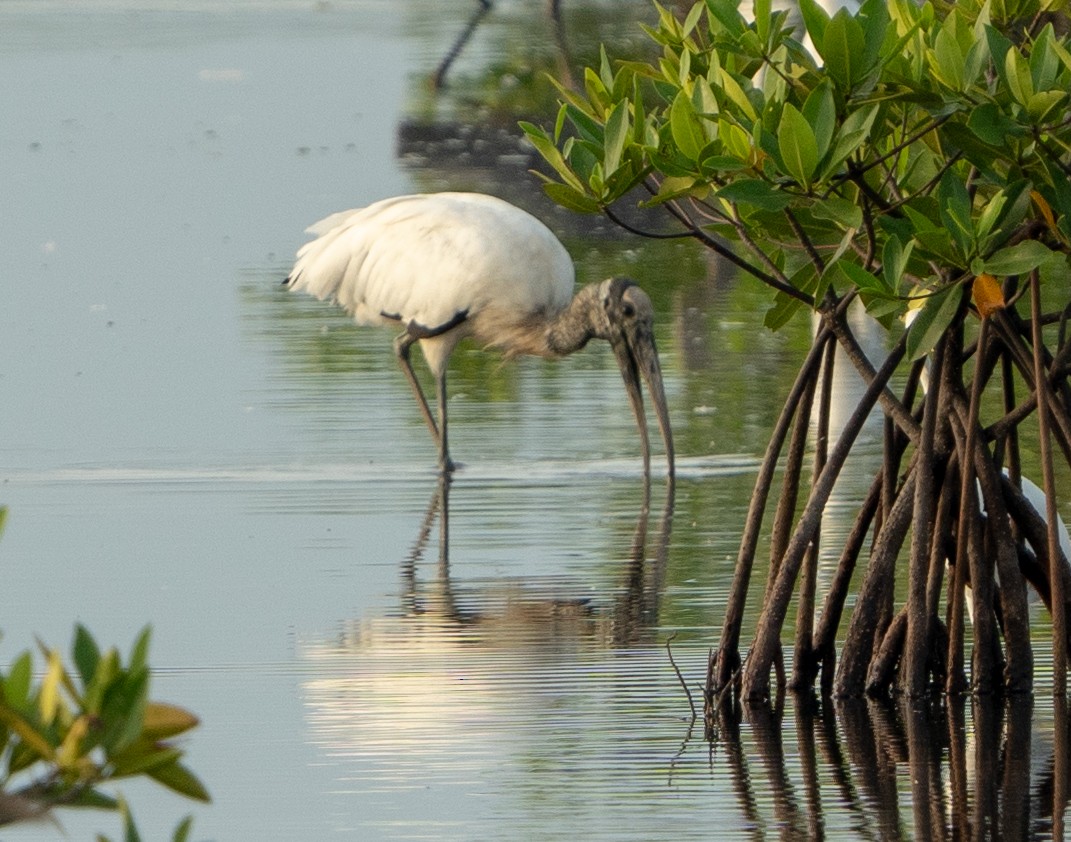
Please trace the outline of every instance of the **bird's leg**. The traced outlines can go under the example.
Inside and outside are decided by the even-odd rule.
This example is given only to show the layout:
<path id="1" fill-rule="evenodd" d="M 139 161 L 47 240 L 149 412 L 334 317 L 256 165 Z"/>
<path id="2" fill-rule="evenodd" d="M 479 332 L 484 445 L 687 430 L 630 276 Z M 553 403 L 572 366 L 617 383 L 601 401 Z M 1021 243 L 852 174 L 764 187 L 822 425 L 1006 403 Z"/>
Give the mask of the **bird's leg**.
<path id="1" fill-rule="evenodd" d="M 441 62 L 434 75 L 432 82 L 434 90 L 438 91 L 444 88 L 447 74 L 453 62 L 458 56 L 474 33 L 483 17 L 491 11 L 492 5 L 492 0 L 479 0 L 479 6 L 474 12 L 467 24 Z"/>
<path id="2" fill-rule="evenodd" d="M 437 377 L 437 395 L 439 419 L 440 449 L 440 458 L 439 465 L 441 474 L 447 476 L 455 469 L 455 465 L 449 456 L 448 447 L 447 397 L 446 384 L 446 371 L 444 367 Z"/>
<path id="3" fill-rule="evenodd" d="M 444 438 L 441 434 L 430 409 L 428 402 L 411 366 L 410 357 L 410 350 L 413 343 L 418 340 L 407 332 L 403 332 L 394 340 L 394 349 L 402 369 L 411 387 L 425 421 L 434 439 L 439 446 L 442 454 L 444 447 Z"/>

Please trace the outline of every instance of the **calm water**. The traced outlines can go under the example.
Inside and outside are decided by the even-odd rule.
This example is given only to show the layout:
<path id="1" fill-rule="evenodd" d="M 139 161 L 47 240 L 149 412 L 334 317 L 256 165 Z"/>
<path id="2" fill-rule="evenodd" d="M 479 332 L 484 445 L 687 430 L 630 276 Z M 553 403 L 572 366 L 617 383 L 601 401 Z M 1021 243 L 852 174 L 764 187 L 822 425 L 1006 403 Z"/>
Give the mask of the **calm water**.
<path id="1" fill-rule="evenodd" d="M 1005 723 L 989 709 L 929 717 L 852 705 L 815 717 L 791 705 L 780 718 L 755 714 L 711 748 L 690 725 L 689 705 L 664 648 L 671 634 L 676 662 L 694 688 L 718 629 L 757 458 L 808 331 L 805 323 L 776 337 L 754 329 L 764 298 L 685 245 L 644 245 L 558 213 L 538 198 L 522 153 L 448 137 L 434 148 L 420 144 L 428 119 L 449 120 L 457 101 L 432 97 L 425 82 L 472 8 L 467 2 L 66 3 L 0 2 L 0 231 L 0 395 L 0 501 L 11 508 L 0 550 L 4 587 L 0 662 L 41 639 L 66 647 L 75 620 L 125 649 L 146 621 L 154 624 L 155 695 L 193 708 L 204 722 L 189 743 L 189 762 L 213 793 L 214 805 L 196 808 L 146 785 L 124 787 L 147 838 L 159 838 L 192 809 L 195 839 L 558 839 L 577 830 L 594 839 L 828 837 L 919 838 L 954 823 L 964 834 L 1000 827 L 1008 839 L 1050 836 L 1053 710 L 1044 696 Z M 391 353 L 389 335 L 353 329 L 343 316 L 278 288 L 307 225 L 330 212 L 394 194 L 443 187 L 491 190 L 528 204 L 561 232 L 585 282 L 626 271 L 645 283 L 660 310 L 659 338 L 680 459 L 675 499 L 656 476 L 647 515 L 635 433 L 616 367 L 604 348 L 558 363 L 506 364 L 470 349 L 457 354 L 453 371 L 452 452 L 464 464 L 444 501 L 434 473 L 435 452 Z M 453 69 L 460 88 L 489 62 L 522 65 L 547 25 L 536 2 L 496 10 Z M 62 813 L 69 839 L 119 831 L 114 816 Z M 866 449 L 839 491 L 847 501 L 869 480 Z M 60 839 L 59 829 L 45 825 L 3 831 L 4 840 Z"/>

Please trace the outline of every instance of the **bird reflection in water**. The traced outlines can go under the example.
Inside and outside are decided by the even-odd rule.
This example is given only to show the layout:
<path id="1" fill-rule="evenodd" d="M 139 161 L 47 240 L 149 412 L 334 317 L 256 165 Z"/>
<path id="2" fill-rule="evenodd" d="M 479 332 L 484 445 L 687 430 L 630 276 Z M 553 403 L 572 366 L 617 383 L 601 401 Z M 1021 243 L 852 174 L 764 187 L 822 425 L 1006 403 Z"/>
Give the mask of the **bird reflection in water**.
<path id="1" fill-rule="evenodd" d="M 418 535 L 402 565 L 402 602 L 405 615 L 476 634 L 480 640 L 500 645 L 534 644 L 571 646 L 584 639 L 620 648 L 653 642 L 658 621 L 659 597 L 664 587 L 674 503 L 674 482 L 668 485 L 652 555 L 648 556 L 651 486 L 649 476 L 644 478 L 642 501 L 623 574 L 622 586 L 609 608 L 598 607 L 589 596 L 572 596 L 519 585 L 504 585 L 500 593 L 485 591 L 474 598 L 475 608 L 465 608 L 455 594 L 449 570 L 450 518 L 449 514 L 451 479 L 441 476 L 423 518 Z M 438 560 L 434 585 L 422 588 L 417 573 L 437 521 L 438 525 Z"/>

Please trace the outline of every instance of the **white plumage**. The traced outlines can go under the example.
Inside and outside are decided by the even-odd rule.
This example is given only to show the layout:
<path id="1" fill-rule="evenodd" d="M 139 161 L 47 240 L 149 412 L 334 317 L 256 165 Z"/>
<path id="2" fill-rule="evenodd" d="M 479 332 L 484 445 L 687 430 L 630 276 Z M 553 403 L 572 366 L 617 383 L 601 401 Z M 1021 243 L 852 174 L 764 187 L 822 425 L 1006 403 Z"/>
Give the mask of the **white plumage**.
<path id="1" fill-rule="evenodd" d="M 291 278 L 291 288 L 336 301 L 361 324 L 415 323 L 432 332 L 466 312 L 469 332 L 485 344 L 502 344 L 504 338 L 495 331 L 479 331 L 481 323 L 520 323 L 557 314 L 570 303 L 575 282 L 573 263 L 567 251 L 549 229 L 530 214 L 502 200 L 481 194 L 444 193 L 396 197 L 363 208 L 330 215 L 307 230 L 318 237 L 300 249 Z"/>
<path id="2" fill-rule="evenodd" d="M 317 237 L 300 249 L 287 282 L 291 289 L 305 291 L 322 300 L 334 300 L 363 325 L 397 325 L 404 330 L 395 343 L 396 352 L 434 438 L 439 442 L 441 470 L 452 471 L 446 441 L 446 368 L 449 355 L 465 336 L 510 355 L 522 354 L 557 357 L 579 350 L 592 338 L 606 339 L 614 348 L 641 432 L 645 468 L 649 468 L 649 446 L 637 375 L 647 380 L 673 472 L 672 441 L 652 326 L 653 308 L 647 295 L 632 282 L 618 277 L 586 288 L 574 298 L 575 273 L 571 257 L 552 232 L 534 216 L 502 200 L 478 193 L 413 194 L 384 200 L 367 207 L 333 214 L 307 229 Z M 417 341 L 436 380 L 440 417 L 437 424 L 409 364 L 409 348 Z"/>

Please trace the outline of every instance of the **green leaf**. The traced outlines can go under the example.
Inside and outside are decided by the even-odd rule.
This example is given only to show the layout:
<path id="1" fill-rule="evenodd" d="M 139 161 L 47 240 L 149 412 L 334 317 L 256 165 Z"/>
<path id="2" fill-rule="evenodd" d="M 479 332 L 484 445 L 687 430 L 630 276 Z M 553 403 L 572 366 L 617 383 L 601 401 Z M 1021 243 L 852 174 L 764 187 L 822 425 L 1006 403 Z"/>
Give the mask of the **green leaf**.
<path id="1" fill-rule="evenodd" d="M 120 753 L 140 736 L 143 728 L 145 708 L 148 702 L 149 674 L 146 669 L 136 673 L 125 673 L 104 692 L 101 709 L 101 717 L 104 723 L 104 731 L 101 741 L 110 754 Z"/>
<path id="2" fill-rule="evenodd" d="M 192 772 L 183 765 L 177 761 L 151 770 L 146 774 L 166 787 L 189 798 L 207 803 L 211 801 L 211 797 L 203 785 Z"/>
<path id="3" fill-rule="evenodd" d="M 831 256 L 827 261 L 827 265 L 840 260 L 855 240 L 856 232 L 856 228 L 848 228 L 843 234 L 840 242 Z"/>
<path id="4" fill-rule="evenodd" d="M 83 625 L 77 623 L 75 634 L 72 656 L 82 681 L 83 688 L 88 688 L 97 669 L 100 659 L 100 650 L 92 636 Z"/>
<path id="5" fill-rule="evenodd" d="M 717 191 L 715 197 L 726 201 L 754 206 L 766 211 L 778 211 L 784 209 L 791 201 L 791 197 L 783 191 L 778 190 L 768 183 L 759 179 L 738 179 Z"/>
<path id="6" fill-rule="evenodd" d="M 863 224 L 863 213 L 861 208 L 854 202 L 837 197 L 832 197 L 816 202 L 812 207 L 812 213 L 817 218 L 831 221 L 846 229 L 858 229 Z"/>
<path id="7" fill-rule="evenodd" d="M 957 92 L 964 89 L 964 58 L 955 35 L 949 27 L 942 27 L 938 32 L 934 42 L 935 68 L 942 82 Z"/>
<path id="8" fill-rule="evenodd" d="M 32 674 L 32 658 L 30 652 L 26 651 L 21 654 L 12 664 L 3 683 L 3 689 L 2 702 L 19 710 L 25 709 L 29 701 L 29 693 Z"/>
<path id="9" fill-rule="evenodd" d="M 740 37 L 746 29 L 746 24 L 739 11 L 739 3 L 732 0 L 707 0 L 706 7 L 713 21 L 719 22 L 727 34 L 735 39 Z"/>
<path id="10" fill-rule="evenodd" d="M 590 104 L 599 112 L 607 105 L 609 98 L 609 94 L 608 87 L 596 71 L 589 67 L 584 70 L 584 91 Z"/>
<path id="11" fill-rule="evenodd" d="M 1058 90 L 1051 91 L 1041 91 L 1030 96 L 1027 105 L 1027 111 L 1032 120 L 1039 122 L 1045 120 L 1051 112 L 1064 102 L 1068 98 L 1066 92 Z"/>
<path id="12" fill-rule="evenodd" d="M 765 43 L 768 39 L 771 16 L 771 0 L 754 0 L 753 7 L 753 15 L 755 22 L 756 30 L 761 40 Z"/>
<path id="13" fill-rule="evenodd" d="M 595 213 L 600 211 L 600 207 L 597 201 L 586 194 L 568 185 L 554 182 L 544 182 L 543 188 L 547 195 L 556 203 L 568 209 L 582 213 Z"/>
<path id="14" fill-rule="evenodd" d="M 771 331 L 777 331 L 790 321 L 799 312 L 803 309 L 804 305 L 799 299 L 779 291 L 775 296 L 773 305 L 767 310 L 764 316 L 764 326 Z"/>
<path id="15" fill-rule="evenodd" d="M 891 291 L 885 282 L 884 276 L 875 275 L 858 264 L 846 259 L 841 259 L 835 264 L 836 268 L 845 278 L 851 284 L 861 291 L 874 295 L 889 296 Z"/>
<path id="16" fill-rule="evenodd" d="M 172 837 L 172 842 L 187 842 L 192 829 L 193 815 L 187 815 L 176 827 Z"/>
<path id="17" fill-rule="evenodd" d="M 949 232 L 943 228 L 915 232 L 914 238 L 922 250 L 928 252 L 930 256 L 935 257 L 958 268 L 966 268 L 966 261 L 964 257 L 957 249 Z"/>
<path id="18" fill-rule="evenodd" d="M 562 180 L 576 191 L 583 194 L 584 186 L 565 160 L 555 144 L 544 130 L 530 123 L 521 121 L 520 126 L 531 143 Z"/>
<path id="19" fill-rule="evenodd" d="M 1004 69 L 1008 87 L 1016 101 L 1025 107 L 1028 103 L 1034 92 L 1030 69 L 1021 58 L 1017 50 L 1013 48 L 1008 50 L 1005 58 Z"/>
<path id="20" fill-rule="evenodd" d="M 736 79 L 724 68 L 720 68 L 718 73 L 717 84 L 730 100 L 739 110 L 741 119 L 749 123 L 754 121 L 758 116 L 753 105 Z"/>
<path id="21" fill-rule="evenodd" d="M 118 800 L 119 802 L 119 811 L 123 819 L 124 829 L 124 842 L 142 842 L 134 820 L 133 816 L 125 799 L 120 796 Z"/>
<path id="22" fill-rule="evenodd" d="M 874 66 L 878 64 L 891 22 L 887 0 L 865 0 L 860 7 L 857 17 L 863 31 L 865 47 L 860 64 L 861 73 L 869 73 Z M 889 55 L 896 56 L 901 55 L 902 49 L 893 48 Z"/>
<path id="23" fill-rule="evenodd" d="M 901 315 L 905 303 L 900 298 L 881 295 L 873 295 L 865 291 L 860 293 L 860 298 L 864 305 L 868 315 L 876 320 L 887 330 L 891 331 L 894 325 Z"/>
<path id="24" fill-rule="evenodd" d="M 975 233 L 979 241 L 986 240 L 1000 216 L 1007 201 L 1007 195 L 1002 191 L 993 196 L 983 209 L 975 224 Z"/>
<path id="25" fill-rule="evenodd" d="M 983 272 L 997 276 L 1021 275 L 1037 268 L 1053 256 L 1054 252 L 1042 243 L 1035 240 L 1028 240 L 1012 246 L 998 250 L 983 261 L 981 267 Z"/>
<path id="26" fill-rule="evenodd" d="M 824 8 L 815 0 L 800 0 L 799 7 L 807 33 L 823 57 L 822 47 L 824 43 L 827 28 L 830 22 L 830 17 Z"/>
<path id="27" fill-rule="evenodd" d="M 1002 32 L 990 25 L 985 25 L 985 34 L 989 53 L 1002 83 L 1008 84 L 1006 72 L 1006 61 L 1008 51 L 1012 49 L 1014 45 Z"/>
<path id="28" fill-rule="evenodd" d="M 685 19 L 682 29 L 682 34 L 686 36 L 690 34 L 695 28 L 699 20 L 704 9 L 704 4 L 700 3 L 696 3 L 689 12 Z"/>
<path id="29" fill-rule="evenodd" d="M 971 214 L 971 197 L 962 179 L 953 169 L 946 171 L 938 186 L 937 195 L 941 220 L 946 229 L 958 245 L 963 256 L 971 253 L 974 243 L 974 232 Z"/>
<path id="30" fill-rule="evenodd" d="M 988 66 L 990 56 L 988 42 L 982 38 L 972 43 L 967 53 L 962 74 L 965 90 L 976 83 L 983 68 Z"/>
<path id="31" fill-rule="evenodd" d="M 752 153 L 751 138 L 744 130 L 729 119 L 723 119 L 718 122 L 719 130 L 719 137 L 723 144 L 725 151 L 742 162 L 748 162 Z"/>
<path id="32" fill-rule="evenodd" d="M 617 170 L 620 165 L 623 152 L 629 136 L 630 129 L 628 117 L 628 102 L 623 100 L 616 104 L 608 116 L 605 129 L 603 161 L 605 173 L 610 174 Z"/>
<path id="33" fill-rule="evenodd" d="M 553 144 L 558 144 L 561 140 L 562 131 L 569 111 L 564 103 L 559 108 L 556 119 L 553 137 Z M 546 137 L 546 132 L 530 123 L 524 121 L 520 121 L 519 125 L 525 133 L 527 135 L 537 134 Z"/>
<path id="34" fill-rule="evenodd" d="M 843 90 L 850 90 L 861 76 L 861 65 L 866 47 L 864 34 L 861 24 L 853 18 L 846 8 L 841 7 L 832 18 L 825 30 L 820 52 L 825 62 L 828 73 Z"/>
<path id="35" fill-rule="evenodd" d="M 704 175 L 708 177 L 739 172 L 748 169 L 747 165 L 735 157 L 717 154 L 709 157 L 704 156 L 701 162 L 701 170 Z"/>
<path id="36" fill-rule="evenodd" d="M 1043 29 L 1032 45 L 1029 58 L 1029 64 L 1034 91 L 1045 91 L 1051 89 L 1055 84 L 1060 65 L 1060 60 L 1053 46 L 1054 32 L 1051 21 Z"/>
<path id="37" fill-rule="evenodd" d="M 597 194 L 595 173 L 597 166 L 601 172 L 601 137 L 598 144 L 582 140 L 575 137 L 568 137 L 562 147 L 562 154 L 566 161 L 567 165 L 574 175 L 573 179 L 581 192 L 589 192 L 593 195 Z M 573 181 L 563 179 L 564 183 L 573 186 Z"/>
<path id="38" fill-rule="evenodd" d="M 813 130 L 817 145 L 817 150 L 819 159 L 823 158 L 829 149 L 836 126 L 836 113 L 832 85 L 824 81 L 811 92 L 803 106 L 802 113 Z"/>
<path id="39" fill-rule="evenodd" d="M 67 795 L 63 796 L 65 805 L 102 810 L 118 810 L 118 800 L 96 789 L 87 788 L 78 790 L 76 794 L 72 795 L 69 801 Z"/>
<path id="40" fill-rule="evenodd" d="M 790 103 L 785 103 L 778 128 L 777 137 L 781 159 L 786 170 L 800 185 L 809 188 L 818 162 L 818 149 L 814 132 L 804 116 Z"/>
<path id="41" fill-rule="evenodd" d="M 689 96 L 682 88 L 673 100 L 670 109 L 670 127 L 673 140 L 680 152 L 692 161 L 698 161 L 700 153 L 705 146 L 707 141 L 700 119 Z"/>
<path id="42" fill-rule="evenodd" d="M 597 146 L 601 146 L 603 141 L 603 128 L 599 121 L 584 107 L 571 103 L 566 103 L 566 109 L 568 118 L 575 128 L 579 138 Z"/>
<path id="43" fill-rule="evenodd" d="M 863 105 L 847 115 L 842 123 L 840 134 L 851 134 L 861 131 L 867 133 L 871 130 L 880 108 L 878 103 Z"/>
<path id="44" fill-rule="evenodd" d="M 1059 60 L 1066 70 L 1071 70 L 1071 56 L 1066 47 L 1057 40 L 1049 42 L 1049 45 Z"/>
<path id="45" fill-rule="evenodd" d="M 764 326 L 771 330 L 776 331 L 789 321 L 798 313 L 804 310 L 810 310 L 799 299 L 779 291 L 775 296 L 774 303 L 764 316 Z M 812 263 L 807 262 L 797 270 L 790 280 L 792 286 L 796 289 L 809 294 L 816 300 L 820 299 L 828 283 L 827 279 L 819 278 Z"/>
<path id="46" fill-rule="evenodd" d="M 646 123 L 647 119 L 641 89 L 639 76 L 633 76 L 633 90 L 632 94 L 633 116 L 633 131 L 632 142 L 639 146 L 645 145 L 646 139 Z"/>
<path id="47" fill-rule="evenodd" d="M 120 755 L 111 759 L 112 767 L 112 776 L 117 778 L 149 773 L 153 769 L 175 762 L 180 759 L 183 754 L 182 750 L 166 744 L 159 746 L 149 741 L 138 741 L 132 745 Z"/>
<path id="48" fill-rule="evenodd" d="M 955 285 L 936 292 L 929 296 L 909 328 L 906 349 L 910 361 L 914 361 L 923 357 L 931 351 L 942 337 L 955 318 L 963 295 L 964 287 Z"/>
<path id="49" fill-rule="evenodd" d="M 90 683 L 85 690 L 83 702 L 83 707 L 87 712 L 95 714 L 100 712 L 104 696 L 107 691 L 120 672 L 119 655 L 113 647 L 100 656 Z"/>
<path id="50" fill-rule="evenodd" d="M 823 180 L 834 171 L 852 154 L 869 139 L 873 124 L 880 108 L 877 104 L 858 109 L 847 116 L 837 132 L 835 142 L 824 163 L 820 176 Z"/>
<path id="51" fill-rule="evenodd" d="M 677 81 L 682 88 L 686 87 L 691 75 L 691 70 L 690 66 L 692 53 L 686 48 L 680 52 L 677 74 Z"/>
<path id="52" fill-rule="evenodd" d="M 1022 129 L 1006 116 L 995 103 L 984 103 L 972 109 L 967 120 L 967 126 L 978 138 L 991 146 L 1000 147 L 1004 144 L 1007 135 L 1015 133 L 1022 133 Z"/>
<path id="53" fill-rule="evenodd" d="M 900 286 L 901 280 L 906 270 L 907 264 L 914 246 L 914 242 L 909 242 L 905 248 L 899 237 L 890 236 L 883 247 L 882 262 L 882 268 L 887 289 L 895 295 Z"/>
<path id="54" fill-rule="evenodd" d="M 608 55 L 605 48 L 605 44 L 600 44 L 600 51 L 599 78 L 605 90 L 609 90 L 613 88 L 614 78 Z"/>
<path id="55" fill-rule="evenodd" d="M 130 672 L 136 672 L 148 668 L 148 651 L 151 640 L 151 626 L 146 625 L 139 634 L 133 645 L 130 659 L 129 668 Z"/>
<path id="56" fill-rule="evenodd" d="M 692 102 L 697 114 L 708 125 L 704 125 L 704 136 L 708 138 L 710 125 L 707 121 L 712 118 L 716 118 L 719 111 L 718 101 L 710 84 L 705 77 L 696 77 L 693 85 Z"/>

